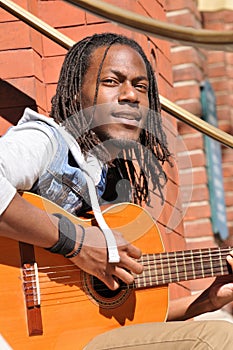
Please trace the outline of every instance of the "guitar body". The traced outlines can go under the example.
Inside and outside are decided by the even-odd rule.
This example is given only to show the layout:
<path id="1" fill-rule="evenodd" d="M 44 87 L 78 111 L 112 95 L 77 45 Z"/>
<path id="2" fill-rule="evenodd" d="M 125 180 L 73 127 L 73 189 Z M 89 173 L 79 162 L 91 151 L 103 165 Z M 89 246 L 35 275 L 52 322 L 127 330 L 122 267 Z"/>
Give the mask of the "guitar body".
<path id="1" fill-rule="evenodd" d="M 99 282 L 73 265 L 69 260 L 61 256 L 50 253 L 43 249 L 34 247 L 35 255 L 35 260 L 38 266 L 38 278 L 40 301 L 35 308 L 40 311 L 42 323 L 42 334 L 34 335 L 29 335 L 30 324 L 33 320 L 28 319 L 28 313 L 23 285 L 22 259 L 19 247 L 19 242 L 5 238 L 0 238 L 0 332 L 2 336 L 14 350 L 60 349 L 64 350 L 82 349 L 94 336 L 117 327 L 139 323 L 162 321 L 166 319 L 168 300 L 168 290 L 167 286 L 149 288 L 129 289 L 121 288 L 116 292 L 108 291 L 103 284 L 99 286 Z M 106 221 L 112 229 L 120 231 L 126 239 L 140 248 L 143 253 L 155 253 L 164 251 L 160 235 L 157 227 L 148 213 L 138 206 L 126 203 L 113 206 L 107 209 L 103 214 Z M 75 223 L 80 223 L 84 226 L 94 225 L 93 219 L 84 220 L 74 217 L 52 203 L 35 195 L 24 193 L 23 197 L 32 204 L 51 213 L 60 212 L 67 216 Z"/>

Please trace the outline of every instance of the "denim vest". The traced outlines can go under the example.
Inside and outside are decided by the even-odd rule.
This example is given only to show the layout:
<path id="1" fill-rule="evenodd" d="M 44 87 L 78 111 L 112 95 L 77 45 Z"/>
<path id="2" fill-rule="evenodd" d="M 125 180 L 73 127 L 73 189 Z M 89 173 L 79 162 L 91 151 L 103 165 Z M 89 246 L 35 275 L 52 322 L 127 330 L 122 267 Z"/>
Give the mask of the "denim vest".
<path id="1" fill-rule="evenodd" d="M 81 170 L 78 166 L 76 162 L 73 161 L 71 166 L 69 163 L 71 156 L 66 142 L 57 130 L 53 127 L 41 121 L 36 121 L 36 123 L 46 125 L 53 133 L 58 145 L 56 153 L 53 159 L 44 173 L 36 182 L 32 187 L 31 191 L 38 194 L 43 197 L 46 198 L 55 203 L 74 215 L 78 215 L 82 211 L 84 211 L 90 208 L 90 203 L 88 190 L 86 180 Z M 103 167 L 99 182 L 96 187 L 98 199 L 104 193 L 107 170 L 107 167 Z"/>

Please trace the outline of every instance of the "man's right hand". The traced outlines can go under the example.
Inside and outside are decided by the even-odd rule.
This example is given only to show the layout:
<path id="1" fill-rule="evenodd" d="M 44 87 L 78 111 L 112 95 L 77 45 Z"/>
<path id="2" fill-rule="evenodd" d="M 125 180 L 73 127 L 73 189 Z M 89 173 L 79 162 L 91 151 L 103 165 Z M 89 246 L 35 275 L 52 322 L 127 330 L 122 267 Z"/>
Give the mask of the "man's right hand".
<path id="1" fill-rule="evenodd" d="M 143 266 L 134 259 L 140 258 L 141 254 L 140 249 L 132 245 L 125 240 L 120 233 L 115 231 L 113 232 L 116 240 L 120 257 L 120 263 L 109 263 L 105 238 L 101 230 L 96 226 L 85 228 L 85 237 L 81 251 L 76 257 L 70 259 L 73 263 L 86 272 L 97 277 L 99 279 L 111 290 L 116 290 L 119 286 L 118 278 L 127 284 L 131 284 L 134 279 L 131 273 L 140 274 L 143 270 Z M 81 231 L 79 227 L 77 227 L 77 237 L 81 237 Z"/>

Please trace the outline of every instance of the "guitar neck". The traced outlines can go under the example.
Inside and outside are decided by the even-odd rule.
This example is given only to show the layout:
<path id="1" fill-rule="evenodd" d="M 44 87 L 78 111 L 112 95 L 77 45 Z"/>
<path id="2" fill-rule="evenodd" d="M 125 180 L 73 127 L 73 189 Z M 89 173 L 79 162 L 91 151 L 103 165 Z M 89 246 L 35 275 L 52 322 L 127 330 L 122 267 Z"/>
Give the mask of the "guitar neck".
<path id="1" fill-rule="evenodd" d="M 140 258 L 140 262 L 144 265 L 144 270 L 142 274 L 135 276 L 135 287 L 140 288 L 157 286 L 171 283 L 218 276 L 227 275 L 231 272 L 226 261 L 226 257 L 232 249 L 231 247 L 222 249 L 218 248 L 199 249 L 183 251 L 171 252 L 156 254 L 145 254 Z"/>

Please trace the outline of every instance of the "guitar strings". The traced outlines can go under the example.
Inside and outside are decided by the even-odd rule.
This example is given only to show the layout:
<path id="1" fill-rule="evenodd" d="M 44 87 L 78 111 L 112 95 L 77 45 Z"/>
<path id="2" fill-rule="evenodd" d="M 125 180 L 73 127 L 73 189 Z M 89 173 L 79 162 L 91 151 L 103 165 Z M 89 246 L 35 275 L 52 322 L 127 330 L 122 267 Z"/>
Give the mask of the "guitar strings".
<path id="1" fill-rule="evenodd" d="M 200 250 L 192 250 L 194 251 L 164 253 L 156 254 L 148 254 L 143 256 L 144 260 L 143 259 L 144 270 L 142 275 L 135 275 L 135 283 L 126 287 L 132 289 L 137 288 L 136 283 L 148 285 L 148 281 L 145 279 L 149 278 L 153 284 L 156 282 L 162 284 L 168 279 L 168 283 L 172 277 L 182 273 L 188 274 L 188 273 L 193 271 L 193 267 L 189 269 L 190 264 L 187 264 L 187 257 L 193 260 L 194 257 L 200 256 Z M 200 278 L 203 274 L 203 262 L 209 263 L 210 253 L 211 253 L 212 260 L 210 269 L 205 267 L 205 271 L 210 272 L 215 268 L 215 274 L 220 273 L 222 276 L 222 268 L 219 267 L 219 258 L 222 258 L 222 252 L 229 253 L 230 248 L 220 250 L 218 249 L 206 249 L 202 254 L 201 259 L 195 261 L 195 274 Z M 67 280 L 66 284 L 72 284 L 81 283 L 81 280 L 73 279 L 72 280 L 70 275 L 66 276 L 48 277 L 48 275 L 70 272 L 74 273 L 81 270 L 72 265 L 60 265 L 62 266 L 44 267 L 39 268 L 39 271 L 44 271 L 50 269 L 54 269 L 50 271 L 47 271 L 46 275 L 39 277 L 41 283 L 48 283 L 52 282 L 63 283 L 65 278 Z M 157 265 L 162 265 L 162 267 L 156 269 L 157 273 L 151 274 L 151 266 L 150 262 L 155 262 L 157 259 Z M 167 265 L 173 263 L 174 261 L 178 266 L 169 267 L 168 273 L 163 270 L 167 269 Z M 199 276 L 198 263 L 202 266 L 200 275 Z M 176 270 L 181 266 L 185 267 L 181 272 Z M 109 290 L 106 286 L 101 289 L 97 289 L 100 291 Z M 59 286 L 57 285 L 49 287 L 43 287 L 46 288 L 56 288 Z M 60 269 L 65 267 L 65 270 L 61 270 L 57 271 L 56 268 Z M 33 282 L 31 281 L 24 281 L 25 284 Z M 43 282 L 46 277 L 47 276 L 48 280 Z M 167 258 L 168 254 L 170 255 L 169 259 Z M 166 265 L 163 263 L 165 259 Z M 178 265 L 182 261 L 182 265 Z M 101 286 L 105 285 L 101 282 Z M 175 271 L 170 271 L 175 268 Z M 171 257 L 172 253 L 175 255 Z M 178 281 L 177 277 L 175 281 Z M 66 291 L 67 294 L 70 291 Z M 55 294 L 52 291 L 51 294 Z M 162 277 L 159 276 L 160 273 Z"/>

